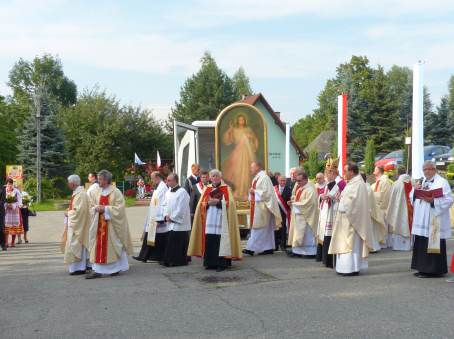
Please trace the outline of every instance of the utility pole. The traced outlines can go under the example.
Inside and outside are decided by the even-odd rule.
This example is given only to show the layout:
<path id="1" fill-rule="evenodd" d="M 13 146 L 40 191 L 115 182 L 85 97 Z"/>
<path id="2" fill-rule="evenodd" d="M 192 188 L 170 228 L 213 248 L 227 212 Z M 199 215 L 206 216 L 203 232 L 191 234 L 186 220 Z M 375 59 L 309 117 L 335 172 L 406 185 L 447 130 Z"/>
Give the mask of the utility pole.
<path id="1" fill-rule="evenodd" d="M 42 91 L 42 87 L 39 85 L 35 90 L 34 98 L 34 102 L 36 114 L 36 158 L 36 170 L 37 192 L 37 203 L 40 203 L 42 194 L 41 193 L 41 115 Z"/>

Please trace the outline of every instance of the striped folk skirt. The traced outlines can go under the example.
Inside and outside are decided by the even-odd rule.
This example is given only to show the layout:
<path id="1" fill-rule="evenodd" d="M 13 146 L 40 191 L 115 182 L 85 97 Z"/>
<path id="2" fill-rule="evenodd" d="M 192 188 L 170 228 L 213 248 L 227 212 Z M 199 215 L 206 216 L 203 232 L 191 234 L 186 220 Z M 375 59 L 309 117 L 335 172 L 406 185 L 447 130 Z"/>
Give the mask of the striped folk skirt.
<path id="1" fill-rule="evenodd" d="M 19 235 L 24 233 L 23 225 L 22 224 L 22 220 L 19 208 L 15 208 L 11 209 L 10 208 L 6 208 L 5 213 L 5 232 L 6 234 L 15 235 Z"/>

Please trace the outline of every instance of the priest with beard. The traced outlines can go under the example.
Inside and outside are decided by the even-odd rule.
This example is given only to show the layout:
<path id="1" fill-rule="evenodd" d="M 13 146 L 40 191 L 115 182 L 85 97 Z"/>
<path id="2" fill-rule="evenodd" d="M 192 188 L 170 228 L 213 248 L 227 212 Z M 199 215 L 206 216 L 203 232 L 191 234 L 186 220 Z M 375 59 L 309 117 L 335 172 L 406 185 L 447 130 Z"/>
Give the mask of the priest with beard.
<path id="1" fill-rule="evenodd" d="M 129 269 L 128 255 L 132 255 L 133 251 L 128 221 L 126 216 L 125 205 L 125 200 L 120 190 L 112 185 L 112 174 L 106 170 L 101 170 L 98 175 L 99 188 L 94 189 L 90 194 L 90 204 L 91 224 L 89 234 L 89 247 L 90 261 L 92 264 L 92 273 L 86 276 L 87 279 L 93 279 L 100 278 L 104 275 L 114 276 Z"/>
<path id="2" fill-rule="evenodd" d="M 327 183 L 324 188 L 323 192 L 320 195 L 320 212 L 317 239 L 318 243 L 317 248 L 317 261 L 321 261 L 324 266 L 332 268 L 334 267 L 333 255 L 328 254 L 332 234 L 333 226 L 338 207 L 338 203 L 341 193 L 346 185 L 345 181 L 339 176 L 338 167 L 338 159 L 328 158 L 325 167 L 325 175 Z"/>
<path id="3" fill-rule="evenodd" d="M 297 174 L 295 195 L 290 202 L 291 208 L 291 219 L 288 240 L 288 244 L 292 248 L 286 253 L 290 257 L 315 258 L 317 249 L 316 235 L 317 233 L 319 215 L 318 202 L 318 195 L 313 184 L 309 182 L 307 174 L 305 172 Z"/>
<path id="4" fill-rule="evenodd" d="M 229 186 L 222 182 L 222 173 L 214 168 L 210 173 L 210 177 L 211 183 L 204 190 L 196 210 L 189 244 L 188 255 L 193 256 L 203 257 L 203 264 L 206 269 L 214 269 L 219 272 L 231 266 L 232 260 L 240 260 L 242 256 L 240 246 L 240 235 L 237 217 L 235 202 L 232 191 Z"/>
<path id="5" fill-rule="evenodd" d="M 414 236 L 414 241 L 411 268 L 417 271 L 414 275 L 420 278 L 435 277 L 441 277 L 447 273 L 447 263 L 446 242 L 451 236 L 451 225 L 449 213 L 449 209 L 453 203 L 453 198 L 450 186 L 447 180 L 438 175 L 436 169 L 435 164 L 431 161 L 424 161 L 423 168 L 424 177 L 416 185 L 410 196 L 414 206 L 412 233 Z"/>
<path id="6" fill-rule="evenodd" d="M 89 210 L 89 199 L 85 190 L 81 185 L 81 178 L 77 175 L 70 175 L 68 178 L 68 187 L 73 191 L 69 205 L 68 211 L 65 213 L 66 221 L 65 229 L 66 239 L 64 253 L 64 261 L 68 266 L 70 275 L 78 275 L 85 274 L 87 270 L 91 269 L 91 265 L 89 264 L 88 249 L 88 236 L 90 223 Z"/>
<path id="7" fill-rule="evenodd" d="M 133 259 L 143 262 L 152 261 L 157 262 L 161 261 L 167 244 L 168 230 L 167 224 L 164 220 L 163 207 L 165 204 L 165 197 L 168 189 L 163 176 L 160 172 L 155 171 L 150 176 L 155 186 L 150 202 L 146 221 L 144 227 L 144 232 L 142 246 L 138 256 L 134 256 Z"/>
<path id="8" fill-rule="evenodd" d="M 280 229 L 282 220 L 277 199 L 275 193 L 273 185 L 270 178 L 263 169 L 261 164 L 257 162 L 253 162 L 250 167 L 251 173 L 253 177 L 252 185 L 249 191 L 250 211 L 250 235 L 246 247 L 242 252 L 251 256 L 257 253 L 260 255 L 273 254 L 275 247 L 274 231 Z"/>
<path id="9" fill-rule="evenodd" d="M 411 178 L 405 171 L 405 167 L 399 167 L 398 170 L 399 177 L 392 187 L 388 208 L 386 214 L 392 236 L 392 249 L 396 251 L 410 251 L 412 243 L 411 234 L 413 214 L 413 208 L 410 197 L 410 194 L 413 188 Z"/>
<path id="10" fill-rule="evenodd" d="M 190 198 L 188 193 L 180 186 L 178 184 L 179 179 L 177 174 L 171 173 L 167 178 L 167 184 L 170 189 L 166 192 L 164 210 L 164 217 L 169 231 L 167 243 L 162 260 L 160 264 L 166 267 L 181 266 L 187 265 L 189 259 L 187 256 L 189 237 L 189 233 L 191 229 L 191 221 L 189 203 Z"/>
<path id="11" fill-rule="evenodd" d="M 380 243 L 382 248 L 392 247 L 392 233 L 390 232 L 386 214 L 387 212 L 392 187 L 392 183 L 388 176 L 384 174 L 384 168 L 380 166 L 376 166 L 373 173 L 376 179 L 375 183 L 371 185 L 371 188 L 374 193 L 375 199 L 376 205 L 377 203 L 377 208 L 383 216 L 386 230 L 386 239 L 384 243 Z"/>
<path id="12" fill-rule="evenodd" d="M 369 202 L 366 185 L 361 176 L 357 165 L 353 163 L 348 163 L 344 169 L 345 177 L 347 184 L 341 194 L 334 225 L 329 254 L 336 255 L 335 264 L 336 273 L 345 276 L 359 275 L 360 270 L 368 267 L 367 260 L 369 250 L 373 248 L 372 226 L 369 211 Z"/>

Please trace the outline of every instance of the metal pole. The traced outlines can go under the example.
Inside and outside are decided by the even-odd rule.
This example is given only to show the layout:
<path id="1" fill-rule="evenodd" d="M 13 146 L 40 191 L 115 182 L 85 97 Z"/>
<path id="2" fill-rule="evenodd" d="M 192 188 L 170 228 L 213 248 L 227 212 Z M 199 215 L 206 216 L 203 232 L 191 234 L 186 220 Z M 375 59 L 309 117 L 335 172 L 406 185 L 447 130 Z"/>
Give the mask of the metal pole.
<path id="1" fill-rule="evenodd" d="M 38 89 L 38 93 L 35 93 L 35 98 L 36 120 L 36 129 L 37 127 L 36 136 L 36 149 L 37 153 L 36 166 L 37 192 L 37 203 L 40 203 L 42 195 L 41 192 L 41 137 L 40 133 L 41 129 L 41 91 L 42 90 Z"/>
<path id="2" fill-rule="evenodd" d="M 417 179 L 423 176 L 422 166 L 424 161 L 424 154 L 423 150 L 424 146 L 424 128 L 423 109 L 424 105 L 423 103 L 424 99 L 423 74 L 423 62 L 419 61 L 413 68 L 413 105 L 412 112 L 413 116 L 412 123 L 412 150 L 411 154 L 412 166 L 412 177 Z"/>

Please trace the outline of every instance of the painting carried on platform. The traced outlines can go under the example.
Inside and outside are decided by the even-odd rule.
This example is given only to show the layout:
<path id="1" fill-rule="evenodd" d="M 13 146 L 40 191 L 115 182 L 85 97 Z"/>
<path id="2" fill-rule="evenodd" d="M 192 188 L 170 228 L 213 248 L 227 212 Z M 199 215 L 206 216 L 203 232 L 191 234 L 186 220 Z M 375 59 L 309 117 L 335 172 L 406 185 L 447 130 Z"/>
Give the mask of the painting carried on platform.
<path id="1" fill-rule="evenodd" d="M 267 169 L 267 129 L 266 122 L 262 114 L 258 109 L 251 105 L 243 103 L 237 103 L 229 106 L 222 111 L 218 117 L 216 123 L 216 160 L 217 166 L 223 174 L 224 181 L 231 186 L 236 201 L 245 202 L 248 200 L 248 191 L 251 186 L 252 177 L 250 171 L 251 162 L 258 161 Z"/>

